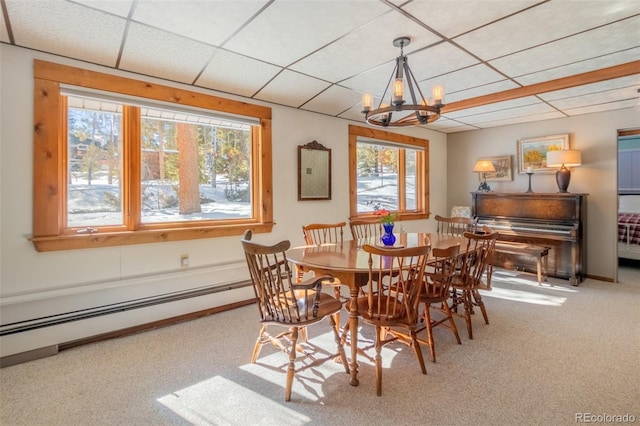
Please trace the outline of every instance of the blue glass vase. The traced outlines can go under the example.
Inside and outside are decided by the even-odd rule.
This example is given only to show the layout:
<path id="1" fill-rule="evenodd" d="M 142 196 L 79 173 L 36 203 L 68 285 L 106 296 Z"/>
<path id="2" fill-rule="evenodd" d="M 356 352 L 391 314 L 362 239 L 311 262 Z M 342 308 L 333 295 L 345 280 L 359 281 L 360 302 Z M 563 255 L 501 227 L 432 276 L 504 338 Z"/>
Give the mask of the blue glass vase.
<path id="1" fill-rule="evenodd" d="M 393 246 L 396 240 L 396 238 L 394 234 L 393 233 L 394 224 L 392 223 L 385 223 L 381 226 L 383 226 L 384 232 L 382 236 L 381 237 L 381 242 L 386 246 Z"/>

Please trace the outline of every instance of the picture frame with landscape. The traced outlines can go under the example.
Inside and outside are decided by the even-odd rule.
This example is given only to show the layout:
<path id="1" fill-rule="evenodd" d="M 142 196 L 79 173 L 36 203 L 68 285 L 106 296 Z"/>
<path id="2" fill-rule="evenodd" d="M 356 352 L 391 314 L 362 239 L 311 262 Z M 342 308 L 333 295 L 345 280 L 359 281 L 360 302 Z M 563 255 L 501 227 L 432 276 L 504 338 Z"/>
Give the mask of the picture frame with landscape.
<path id="1" fill-rule="evenodd" d="M 547 136 L 518 139 L 517 151 L 518 149 L 518 174 L 524 174 L 529 171 L 533 173 L 554 173 L 558 169 L 546 167 L 546 156 L 548 151 L 569 149 L 569 134 L 558 134 Z"/>
<path id="2" fill-rule="evenodd" d="M 483 160 L 487 160 L 492 162 L 496 170 L 495 172 L 485 172 L 484 174 L 487 181 L 512 181 L 512 155 L 505 155 L 503 156 L 483 157 L 478 159 L 478 161 Z M 479 179 L 482 180 L 482 177 L 479 173 Z"/>

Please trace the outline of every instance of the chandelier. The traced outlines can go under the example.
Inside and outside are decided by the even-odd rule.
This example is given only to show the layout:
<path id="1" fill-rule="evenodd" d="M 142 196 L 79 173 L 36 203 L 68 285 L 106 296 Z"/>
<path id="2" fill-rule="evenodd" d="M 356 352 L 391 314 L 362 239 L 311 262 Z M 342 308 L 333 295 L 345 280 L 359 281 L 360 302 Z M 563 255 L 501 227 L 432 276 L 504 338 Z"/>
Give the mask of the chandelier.
<path id="1" fill-rule="evenodd" d="M 362 98 L 363 110 L 367 123 L 375 126 L 386 127 L 397 127 L 423 125 L 435 121 L 439 118 L 443 103 L 444 91 L 441 85 L 434 86 L 432 90 L 432 99 L 428 101 L 424 96 L 408 64 L 407 59 L 403 52 L 403 47 L 410 45 L 410 37 L 400 37 L 393 40 L 393 45 L 400 48 L 400 54 L 397 58 L 395 67 L 388 82 L 380 102 L 376 109 L 372 109 L 372 102 L 373 98 L 371 94 L 365 93 Z M 393 85 L 388 104 L 384 101 L 392 81 Z M 405 83 L 410 95 L 410 104 L 404 99 L 405 89 Z M 418 99 L 415 94 L 419 95 Z"/>

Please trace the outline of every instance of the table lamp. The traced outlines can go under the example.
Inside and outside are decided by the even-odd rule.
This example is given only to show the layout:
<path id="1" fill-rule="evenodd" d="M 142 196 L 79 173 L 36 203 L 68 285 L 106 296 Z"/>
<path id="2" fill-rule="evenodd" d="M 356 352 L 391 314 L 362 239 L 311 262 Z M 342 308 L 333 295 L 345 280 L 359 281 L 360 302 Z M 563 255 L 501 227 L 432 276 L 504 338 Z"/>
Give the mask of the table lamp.
<path id="1" fill-rule="evenodd" d="M 490 192 L 491 190 L 489 186 L 486 182 L 486 172 L 495 172 L 496 170 L 492 162 L 488 160 L 480 160 L 476 162 L 476 163 L 472 171 L 477 173 L 481 173 L 481 182 L 478 188 L 477 192 Z"/>
<path id="2" fill-rule="evenodd" d="M 556 173 L 556 180 L 560 193 L 568 193 L 567 189 L 569 185 L 571 175 L 570 171 L 567 167 L 581 166 L 581 152 L 576 150 L 556 150 L 548 152 L 546 157 L 547 167 L 561 167 Z"/>

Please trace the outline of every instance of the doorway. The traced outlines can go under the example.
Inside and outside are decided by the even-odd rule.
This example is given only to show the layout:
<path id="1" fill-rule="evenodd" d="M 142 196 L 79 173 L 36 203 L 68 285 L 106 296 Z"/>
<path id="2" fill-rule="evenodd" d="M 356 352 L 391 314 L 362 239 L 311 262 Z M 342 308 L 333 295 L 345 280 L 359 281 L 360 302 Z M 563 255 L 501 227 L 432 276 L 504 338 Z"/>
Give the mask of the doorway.
<path id="1" fill-rule="evenodd" d="M 640 284 L 640 128 L 618 131 L 617 145 L 618 149 L 618 206 L 617 247 L 618 253 L 617 262 L 617 282 L 631 284 Z"/>

